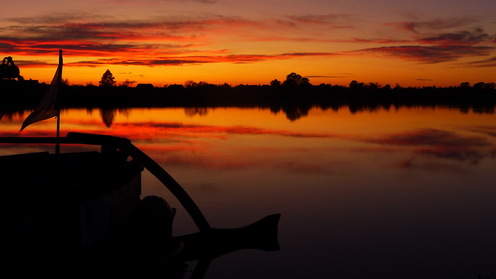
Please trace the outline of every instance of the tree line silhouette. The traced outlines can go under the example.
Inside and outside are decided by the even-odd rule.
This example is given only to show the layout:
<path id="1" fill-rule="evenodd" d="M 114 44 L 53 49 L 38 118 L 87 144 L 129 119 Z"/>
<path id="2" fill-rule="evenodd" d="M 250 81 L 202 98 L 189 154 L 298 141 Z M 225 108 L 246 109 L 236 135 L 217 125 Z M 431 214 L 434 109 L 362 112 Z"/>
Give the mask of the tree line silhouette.
<path id="1" fill-rule="evenodd" d="M 457 108 L 463 111 L 471 110 L 482 113 L 493 113 L 496 102 L 496 84 L 480 82 L 472 85 L 467 82 L 462 83 L 458 86 L 442 87 L 420 87 L 382 86 L 377 83 L 365 83 L 354 80 L 347 86 L 326 84 L 312 85 L 309 79 L 293 72 L 287 75 L 285 81 L 272 80 L 269 85 L 242 85 L 232 86 L 226 83 L 219 85 L 202 82 L 187 81 L 182 85 L 174 84 L 162 87 L 155 87 L 151 84 L 139 84 L 134 87 L 129 87 L 130 81 L 117 86 L 111 71 L 107 70 L 103 75 L 97 87 L 91 84 L 85 86 L 69 85 L 66 80 L 59 92 L 59 107 L 64 108 L 98 108 L 111 109 L 141 107 L 182 107 L 186 108 L 219 107 L 250 107 L 269 108 L 274 112 L 285 111 L 290 119 L 304 116 L 313 107 L 337 110 L 346 106 L 351 112 L 371 110 L 418 106 Z M 1 112 L 33 109 L 50 85 L 29 80 L 0 80 Z"/>

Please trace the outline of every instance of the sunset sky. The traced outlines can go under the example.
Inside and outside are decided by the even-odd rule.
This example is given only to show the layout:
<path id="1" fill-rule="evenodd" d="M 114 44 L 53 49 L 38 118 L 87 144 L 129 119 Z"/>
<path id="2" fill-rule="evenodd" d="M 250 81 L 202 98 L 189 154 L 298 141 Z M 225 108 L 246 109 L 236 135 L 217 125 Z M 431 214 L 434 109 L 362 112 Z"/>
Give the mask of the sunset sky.
<path id="1" fill-rule="evenodd" d="M 304 1 L 284 0 L 247 1 L 233 0 L 43 0 L 17 0 L 2 2 L 2 16 L 0 20 L 0 55 L 13 57 L 24 79 L 33 79 L 49 83 L 55 72 L 60 48 L 64 54 L 64 78 L 71 84 L 97 84 L 107 68 L 112 72 L 118 85 L 126 82 L 132 86 L 141 83 L 152 83 L 156 86 L 203 81 L 214 84 L 268 84 L 275 79 L 283 81 L 289 73 L 294 72 L 308 78 L 313 85 L 321 83 L 347 85 L 352 81 L 407 86 L 445 86 L 458 85 L 463 82 L 496 82 L 496 0 L 424 0 L 410 1 L 388 0 L 308 0 Z"/>

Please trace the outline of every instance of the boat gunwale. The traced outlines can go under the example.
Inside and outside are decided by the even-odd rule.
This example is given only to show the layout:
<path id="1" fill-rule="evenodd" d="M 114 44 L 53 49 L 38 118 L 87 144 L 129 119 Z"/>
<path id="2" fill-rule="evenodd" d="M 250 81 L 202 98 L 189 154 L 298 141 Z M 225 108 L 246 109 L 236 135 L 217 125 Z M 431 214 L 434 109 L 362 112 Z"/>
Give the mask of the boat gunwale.
<path id="1" fill-rule="evenodd" d="M 53 143 L 57 144 L 77 144 L 100 145 L 102 153 L 112 152 L 116 153 L 120 152 L 124 156 L 130 156 L 138 161 L 160 181 L 176 198 L 183 206 L 189 214 L 200 231 L 207 231 L 212 228 L 201 211 L 194 201 L 178 182 L 157 163 L 137 147 L 131 143 L 130 139 L 108 135 L 74 132 L 70 132 L 64 137 L 0 137 L 0 143 L 28 144 L 32 143 L 45 144 Z"/>

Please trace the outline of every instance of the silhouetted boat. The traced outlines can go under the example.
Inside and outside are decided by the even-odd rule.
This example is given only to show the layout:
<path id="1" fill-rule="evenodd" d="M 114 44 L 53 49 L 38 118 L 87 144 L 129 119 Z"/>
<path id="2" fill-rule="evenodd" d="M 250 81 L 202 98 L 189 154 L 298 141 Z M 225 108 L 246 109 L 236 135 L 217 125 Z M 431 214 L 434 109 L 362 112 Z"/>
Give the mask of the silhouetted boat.
<path id="1" fill-rule="evenodd" d="M 0 168 L 4 185 L 3 190 L 8 212 L 6 227 L 7 234 L 5 255 L 9 266 L 21 273 L 29 272 L 55 274 L 105 272 L 127 274 L 134 272 L 144 275 L 148 272 L 165 274 L 170 278 L 182 278 L 185 261 L 199 260 L 195 270 L 195 278 L 201 278 L 211 260 L 224 254 L 242 249 L 256 249 L 268 251 L 279 250 L 277 237 L 280 214 L 270 215 L 254 223 L 241 228 L 223 229 L 211 228 L 202 213 L 184 189 L 162 168 L 127 139 L 102 135 L 79 133 L 68 133 L 66 137 L 20 137 L 0 138 L 0 143 L 27 144 L 99 145 L 102 149 L 95 151 L 56 153 L 42 152 L 0 156 Z M 141 197 L 141 173 L 145 168 L 162 182 L 178 200 L 199 228 L 199 233 L 173 237 L 172 232 L 175 210 L 162 198 L 155 196 Z"/>

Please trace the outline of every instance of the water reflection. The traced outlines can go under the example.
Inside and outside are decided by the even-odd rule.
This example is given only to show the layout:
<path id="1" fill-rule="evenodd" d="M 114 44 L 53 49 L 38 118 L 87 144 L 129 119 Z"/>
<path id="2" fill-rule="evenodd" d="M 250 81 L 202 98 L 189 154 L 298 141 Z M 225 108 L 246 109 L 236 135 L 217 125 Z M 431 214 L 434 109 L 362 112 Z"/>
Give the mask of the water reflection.
<path id="1" fill-rule="evenodd" d="M 211 278 L 457 278 L 495 278 L 494 257 L 496 228 L 496 194 L 494 167 L 496 163 L 496 116 L 492 109 L 439 106 L 392 106 L 388 107 L 366 106 L 350 107 L 340 106 L 295 110 L 291 107 L 255 108 L 172 108 L 130 109 L 126 115 L 116 110 L 111 126 L 107 127 L 100 114 L 68 109 L 62 116 L 63 129 L 106 133 L 129 138 L 181 182 L 209 218 L 220 224 L 234 227 L 274 212 L 281 212 L 283 217 L 279 239 L 282 249 L 276 253 L 261 253 L 245 251 L 225 255 L 211 263 L 208 272 Z M 5 115 L 0 123 L 3 134 L 17 134 L 22 120 L 20 114 L 12 114 L 12 121 Z M 152 179 L 144 176 L 144 194 L 163 195 L 163 188 Z M 26 135 L 49 134 L 55 123 L 40 124 L 27 131 Z M 190 231 L 193 226 L 179 214 L 176 227 L 178 235 Z M 253 270 L 256 265 L 263 270 Z"/>
<path id="2" fill-rule="evenodd" d="M 116 114 L 118 113 L 124 115 L 129 115 L 130 108 L 112 108 L 106 107 L 104 108 L 100 108 L 99 111 L 103 122 L 107 128 L 111 127 L 115 119 Z M 88 110 L 89 113 L 93 112 L 91 111 L 93 110 Z"/>
<path id="3" fill-rule="evenodd" d="M 191 117 L 197 115 L 202 116 L 206 116 L 208 113 L 208 108 L 194 107 L 186 107 L 188 108 L 184 108 L 185 114 L 187 116 Z"/>
<path id="4" fill-rule="evenodd" d="M 276 114 L 280 112 L 284 113 L 286 115 L 287 119 L 291 121 L 295 121 L 299 119 L 308 115 L 308 113 L 312 107 L 310 106 L 285 106 L 283 107 L 272 107 L 271 106 L 270 111 Z"/>
<path id="5" fill-rule="evenodd" d="M 262 110 L 267 109 L 276 114 L 283 113 L 289 121 L 296 121 L 307 116 L 312 109 L 319 109 L 324 111 L 331 110 L 337 112 L 342 110 L 346 110 L 353 114 L 362 113 L 368 113 L 373 112 L 394 110 L 419 108 L 420 109 L 447 109 L 461 112 L 466 114 L 471 112 L 479 114 L 495 114 L 495 108 L 492 104 L 475 106 L 447 105 L 437 105 L 433 104 L 419 105 L 402 105 L 361 103 L 345 104 L 337 104 L 315 106 L 302 104 L 285 105 L 281 106 L 257 107 Z M 122 113 L 126 113 L 133 108 L 109 107 L 98 108 L 103 122 L 109 128 L 114 121 L 116 112 Z M 206 116 L 210 110 L 215 110 L 217 107 L 185 107 L 184 110 L 185 115 L 190 117 L 197 116 Z M 0 113 L 0 120 L 5 117 L 9 120 L 13 118 L 17 115 L 21 115 L 28 114 L 30 111 L 26 109 L 22 110 L 10 110 L 4 108 Z M 94 111 L 94 108 L 88 108 L 88 112 Z"/>
<path id="6" fill-rule="evenodd" d="M 367 142 L 371 142 L 383 145 L 392 146 L 409 146 L 413 148 L 413 153 L 417 157 L 425 156 L 438 158 L 448 160 L 467 161 L 472 164 L 476 164 L 486 157 L 494 158 L 496 145 L 485 137 L 480 135 L 472 136 L 466 136 L 455 132 L 436 129 L 417 129 L 419 130 L 407 131 L 388 135 L 384 135 L 380 138 L 364 139 Z M 413 160 L 411 159 L 402 165 L 413 167 L 414 165 Z M 482 129 L 478 131 L 484 133 Z M 432 165 L 428 168 L 433 169 Z"/>
<path id="7" fill-rule="evenodd" d="M 101 108 L 100 111 L 101 116 L 104 124 L 105 124 L 106 127 L 111 127 L 112 124 L 115 118 L 115 111 L 117 110 L 113 109 Z"/>

